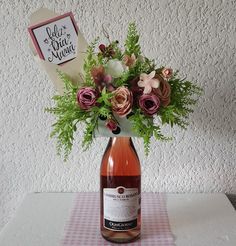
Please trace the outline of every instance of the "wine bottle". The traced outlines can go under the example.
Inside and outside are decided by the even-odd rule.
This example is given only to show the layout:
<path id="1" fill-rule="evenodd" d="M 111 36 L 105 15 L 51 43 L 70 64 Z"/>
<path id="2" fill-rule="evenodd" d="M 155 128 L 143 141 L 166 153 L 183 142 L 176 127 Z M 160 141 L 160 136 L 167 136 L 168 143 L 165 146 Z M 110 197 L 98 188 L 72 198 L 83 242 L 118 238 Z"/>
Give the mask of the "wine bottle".
<path id="1" fill-rule="evenodd" d="M 141 171 L 139 159 L 131 139 L 130 137 L 115 137 L 110 139 L 102 159 L 100 174 L 101 175 L 100 186 L 101 217 L 101 234 L 106 240 L 119 243 L 131 242 L 139 238 L 141 229 Z"/>

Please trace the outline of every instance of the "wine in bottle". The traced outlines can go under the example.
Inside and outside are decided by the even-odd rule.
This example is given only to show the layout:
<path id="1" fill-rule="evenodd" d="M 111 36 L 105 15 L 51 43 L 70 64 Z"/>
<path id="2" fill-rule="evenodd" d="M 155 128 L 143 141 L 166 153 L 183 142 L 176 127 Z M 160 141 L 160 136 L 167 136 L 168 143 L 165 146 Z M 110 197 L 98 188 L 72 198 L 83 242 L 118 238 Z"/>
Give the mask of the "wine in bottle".
<path id="1" fill-rule="evenodd" d="M 139 159 L 131 139 L 130 137 L 115 137 L 110 139 L 108 145 L 103 156 L 100 173 L 101 177 L 100 186 L 101 216 L 101 235 L 107 240 L 114 242 L 122 243 L 134 241 L 140 237 L 141 223 L 141 171 Z"/>

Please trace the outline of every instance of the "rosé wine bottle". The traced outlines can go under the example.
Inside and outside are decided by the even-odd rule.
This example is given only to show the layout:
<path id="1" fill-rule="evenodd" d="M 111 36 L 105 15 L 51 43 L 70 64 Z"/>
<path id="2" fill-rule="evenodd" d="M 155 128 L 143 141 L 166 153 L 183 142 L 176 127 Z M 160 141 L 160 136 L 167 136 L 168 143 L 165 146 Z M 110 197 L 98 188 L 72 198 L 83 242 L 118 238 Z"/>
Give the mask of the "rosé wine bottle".
<path id="1" fill-rule="evenodd" d="M 141 171 L 139 159 L 131 139 L 130 137 L 115 137 L 110 139 L 102 159 L 100 174 L 101 178 L 100 183 L 101 223 L 101 234 L 106 240 L 119 243 L 131 242 L 139 238 L 141 229 Z"/>

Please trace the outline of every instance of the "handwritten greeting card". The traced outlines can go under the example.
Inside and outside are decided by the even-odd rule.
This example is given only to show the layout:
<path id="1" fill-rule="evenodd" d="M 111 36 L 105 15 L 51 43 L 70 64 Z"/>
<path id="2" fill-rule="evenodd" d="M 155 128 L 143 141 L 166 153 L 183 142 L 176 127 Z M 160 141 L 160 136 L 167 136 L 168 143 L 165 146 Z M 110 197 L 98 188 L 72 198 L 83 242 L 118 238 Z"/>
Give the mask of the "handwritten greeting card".
<path id="1" fill-rule="evenodd" d="M 28 28 L 30 34 L 34 45 L 40 58 L 49 62 L 56 64 L 62 64 L 75 58 L 76 57 L 77 49 L 78 30 L 72 12 L 64 14 L 38 24 Z"/>

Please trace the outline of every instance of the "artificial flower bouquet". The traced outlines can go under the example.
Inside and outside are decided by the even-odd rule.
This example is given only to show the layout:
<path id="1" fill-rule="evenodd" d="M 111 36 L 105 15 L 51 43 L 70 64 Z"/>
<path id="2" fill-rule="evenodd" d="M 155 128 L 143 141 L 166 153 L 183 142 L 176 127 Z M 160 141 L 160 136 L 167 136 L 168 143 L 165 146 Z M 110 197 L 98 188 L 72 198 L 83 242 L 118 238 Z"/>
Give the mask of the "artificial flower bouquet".
<path id="1" fill-rule="evenodd" d="M 131 23 L 128 28 L 126 41 L 122 50 L 118 41 L 111 41 L 107 34 L 108 44 L 99 44 L 98 38 L 88 47 L 83 67 L 84 71 L 84 76 L 76 83 L 70 79 L 70 76 L 58 70 L 58 74 L 63 81 L 65 89 L 63 95 L 54 95 L 55 107 L 45 109 L 57 117 L 57 121 L 53 126 L 53 130 L 51 136 L 56 136 L 58 140 L 57 145 L 57 149 L 59 153 L 64 149 L 65 158 L 67 158 L 72 148 L 74 137 L 74 133 L 77 129 L 78 123 L 85 123 L 84 138 L 82 144 L 85 149 L 88 148 L 93 140 L 100 121 L 115 136 L 119 136 L 121 130 L 120 120 L 126 118 L 131 126 L 133 133 L 138 137 L 143 138 L 145 152 L 148 153 L 150 144 L 150 140 L 153 135 L 158 140 L 165 140 L 170 139 L 161 133 L 161 126 L 167 124 L 172 125 L 177 125 L 183 128 L 187 127 L 187 120 L 188 116 L 192 111 L 192 107 L 197 101 L 195 96 L 199 96 L 202 90 L 199 86 L 187 80 L 178 77 L 178 72 L 163 66 L 157 67 L 153 60 L 149 59 L 142 54 L 138 35 L 135 24 Z"/>

